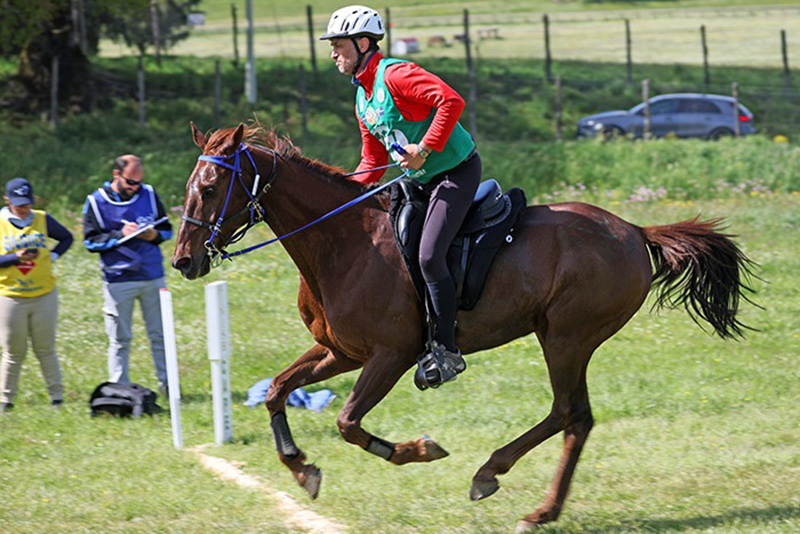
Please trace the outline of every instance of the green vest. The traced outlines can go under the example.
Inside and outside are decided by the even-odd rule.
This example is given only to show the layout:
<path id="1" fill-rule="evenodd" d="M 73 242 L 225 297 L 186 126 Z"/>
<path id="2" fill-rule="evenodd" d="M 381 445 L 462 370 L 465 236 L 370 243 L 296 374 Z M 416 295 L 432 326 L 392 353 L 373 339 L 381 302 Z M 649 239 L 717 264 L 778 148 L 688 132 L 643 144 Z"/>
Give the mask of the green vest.
<path id="1" fill-rule="evenodd" d="M 358 117 L 371 133 L 383 143 L 395 161 L 399 161 L 399 155 L 390 147 L 394 142 L 402 146 L 409 144 L 418 144 L 423 138 L 434 118 L 436 110 L 432 110 L 431 114 L 423 121 L 408 121 L 404 119 L 385 83 L 384 74 L 387 67 L 404 60 L 384 58 L 380 60 L 376 74 L 371 98 L 366 98 L 366 92 L 362 86 L 357 87 L 356 108 Z M 419 170 L 411 170 L 408 176 L 423 184 L 427 183 L 436 175 L 447 171 L 458 165 L 471 153 L 475 146 L 471 137 L 458 122 L 441 152 L 433 151 Z"/>

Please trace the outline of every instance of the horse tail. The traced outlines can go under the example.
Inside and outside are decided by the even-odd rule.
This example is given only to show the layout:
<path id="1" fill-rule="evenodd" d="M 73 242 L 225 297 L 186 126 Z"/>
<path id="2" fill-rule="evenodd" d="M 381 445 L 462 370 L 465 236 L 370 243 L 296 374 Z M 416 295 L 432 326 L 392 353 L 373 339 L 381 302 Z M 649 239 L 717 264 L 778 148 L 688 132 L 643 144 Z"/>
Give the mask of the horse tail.
<path id="1" fill-rule="evenodd" d="M 755 264 L 745 255 L 732 239 L 732 235 L 720 233 L 720 219 L 701 221 L 694 219 L 663 226 L 649 226 L 641 229 L 653 262 L 653 287 L 658 291 L 654 308 L 684 306 L 694 322 L 701 326 L 698 318 L 706 320 L 721 338 L 744 337 L 743 329 L 754 330 L 737 319 L 740 299 L 753 303 L 746 294 L 755 292 L 749 284 L 754 275 Z"/>

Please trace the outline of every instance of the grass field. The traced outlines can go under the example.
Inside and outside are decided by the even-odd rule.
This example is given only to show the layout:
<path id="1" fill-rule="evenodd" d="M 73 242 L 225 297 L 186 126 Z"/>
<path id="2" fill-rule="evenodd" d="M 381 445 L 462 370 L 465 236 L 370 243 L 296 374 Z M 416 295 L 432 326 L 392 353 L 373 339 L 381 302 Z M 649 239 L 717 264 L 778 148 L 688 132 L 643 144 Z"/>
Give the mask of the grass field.
<path id="1" fill-rule="evenodd" d="M 596 426 L 586 448 L 562 519 L 543 533 L 660 533 L 793 534 L 800 530 L 800 370 L 796 359 L 800 350 L 800 280 L 800 195 L 756 191 L 719 200 L 646 202 L 591 199 L 640 225 L 672 222 L 703 213 L 705 217 L 725 216 L 747 254 L 761 265 L 757 299 L 765 310 L 744 306 L 741 317 L 758 330 L 739 342 L 723 342 L 700 331 L 683 311 L 640 312 L 625 329 L 599 349 L 588 372 Z M 467 495 L 472 474 L 496 448 L 523 432 L 547 413 L 551 396 L 541 352 L 532 336 L 468 358 L 470 367 L 458 381 L 432 393 L 416 391 L 409 373 L 365 421 L 366 428 L 390 440 L 412 439 L 427 432 L 452 454 L 436 464 L 393 467 L 340 440 L 334 420 L 357 375 L 342 375 L 323 384 L 338 396 L 330 408 L 320 414 L 290 408 L 289 417 L 297 442 L 326 473 L 320 498 L 311 503 L 277 460 L 265 410 L 241 407 L 248 387 L 260 379 L 275 375 L 311 343 L 294 306 L 298 276 L 281 248 L 271 247 L 221 268 L 205 280 L 228 280 L 233 338 L 234 443 L 209 452 L 241 463 L 246 473 L 259 475 L 276 489 L 286 491 L 315 511 L 349 526 L 352 533 L 510 533 L 516 519 L 532 510 L 544 494 L 557 462 L 560 439 L 554 438 L 524 458 L 511 473 L 501 478 L 501 492 L 481 503 L 470 502 Z M 12 533 L 100 532 L 261 533 L 291 532 L 265 496 L 218 481 L 198 466 L 193 453 L 173 451 L 168 417 L 126 421 L 88 418 L 87 398 L 93 387 L 105 378 L 105 345 L 96 259 L 77 246 L 57 264 L 61 297 L 59 347 L 67 391 L 67 405 L 59 412 L 50 410 L 34 356 L 27 357 L 15 412 L 0 418 L 0 477 L 3 489 L 0 531 Z M 213 440 L 209 368 L 205 353 L 204 283 L 181 280 L 170 269 L 168 281 L 174 295 L 183 392 L 182 414 L 187 448 Z M 156 386 L 137 312 L 132 377 L 147 386 Z"/>
<path id="2" fill-rule="evenodd" d="M 501 7 L 493 3 L 440 3 L 434 6 L 392 8 L 393 39 L 416 37 L 423 48 L 413 57 L 435 57 L 464 58 L 464 47 L 453 39 L 453 35 L 462 33 L 462 11 L 466 6 L 473 14 L 472 33 L 476 54 L 483 58 L 543 58 L 545 54 L 541 13 L 547 10 L 551 13 L 551 48 L 554 59 L 605 62 L 624 62 L 626 53 L 623 17 L 631 18 L 634 63 L 701 65 L 703 60 L 699 27 L 705 24 L 708 38 L 709 61 L 712 66 L 745 65 L 763 67 L 782 67 L 780 31 L 786 29 L 789 54 L 793 57 L 800 48 L 800 34 L 789 29 L 800 25 L 800 2 L 787 2 L 779 9 L 754 6 L 731 12 L 732 5 L 723 9 L 720 2 L 707 2 L 702 10 L 694 2 L 652 2 L 670 10 L 665 11 L 642 9 L 649 3 L 536 3 L 508 2 Z M 275 12 L 267 6 L 256 6 L 257 26 L 254 51 L 257 57 L 309 58 L 309 44 L 305 21 L 305 5 L 275 4 Z M 190 38 L 178 44 L 171 52 L 181 55 L 232 57 L 234 53 L 230 24 L 230 9 L 228 1 L 223 6 L 208 4 L 210 25 L 195 29 Z M 315 25 L 318 34 L 323 33 L 329 12 L 342 3 L 314 3 Z M 131 55 L 131 51 L 123 46 L 105 43 L 102 50 L 105 56 Z M 477 39 L 478 30 L 490 27 L 499 28 L 500 39 Z M 316 56 L 324 61 L 330 53 L 328 43 L 317 41 L 315 47 Z M 428 39 L 433 36 L 442 36 L 448 41 L 448 47 L 428 47 Z M 238 51 L 243 57 L 246 52 L 245 34 L 242 26 Z M 575 12 L 577 8 L 603 10 Z M 241 8 L 238 21 L 245 21 Z M 514 13 L 525 7 L 525 13 Z M 617 11 L 624 6 L 628 11 Z"/>
<path id="3" fill-rule="evenodd" d="M 494 9 L 534 19 L 532 24 L 501 24 L 502 40 L 477 43 L 479 141 L 486 177 L 526 188 L 531 202 L 581 200 L 596 203 L 639 225 L 663 224 L 693 217 L 724 217 L 746 253 L 760 265 L 756 301 L 766 309 L 743 305 L 742 320 L 758 329 L 741 342 L 723 342 L 701 331 L 682 310 L 650 313 L 647 304 L 619 334 L 598 350 L 589 369 L 589 385 L 596 422 L 559 523 L 541 529 L 544 534 L 797 534 L 800 530 L 800 224 L 800 104 L 796 97 L 778 98 L 772 88 L 782 91 L 778 30 L 789 29 L 790 62 L 799 48 L 797 15 L 705 18 L 696 16 L 633 19 L 635 87 L 624 86 L 622 23 L 601 19 L 622 9 L 717 7 L 752 4 L 752 0 L 610 2 L 517 0 L 424 3 L 414 0 L 391 10 L 398 23 L 395 39 L 406 34 L 403 20 L 458 16 L 464 7 L 487 18 Z M 338 396 L 322 414 L 290 408 L 289 417 L 296 441 L 325 474 L 319 499 L 311 502 L 277 459 L 266 411 L 242 406 L 249 385 L 279 372 L 309 347 L 311 340 L 296 311 L 297 271 L 278 245 L 226 264 L 203 281 L 228 280 L 233 339 L 234 443 L 206 451 L 230 460 L 311 509 L 349 527 L 350 534 L 491 534 L 511 531 L 517 519 L 533 510 L 543 497 L 559 459 L 560 437 L 553 438 L 521 460 L 493 497 L 475 504 L 468 499 L 471 476 L 492 452 L 531 427 L 547 414 L 552 399 L 542 355 L 534 336 L 468 357 L 469 369 L 453 385 L 422 393 L 413 388 L 411 372 L 365 420 L 366 429 L 394 442 L 430 434 L 452 456 L 432 464 L 394 467 L 342 441 L 334 421 L 357 377 L 356 372 L 322 383 Z M 102 322 L 99 265 L 78 243 L 56 266 L 61 301 L 58 344 L 68 403 L 58 412 L 49 407 L 35 356 L 27 355 L 14 412 L 0 418 L 0 534 L 98 533 L 296 534 L 269 497 L 220 481 L 200 466 L 193 452 L 173 450 L 168 415 L 138 420 L 90 419 L 87 400 L 93 388 L 106 379 L 106 338 Z M 86 194 L 107 178 L 112 158 L 127 150 L 143 155 L 147 177 L 171 207 L 181 203 L 185 181 L 198 153 L 189 138 L 189 119 L 204 129 L 213 127 L 213 56 L 230 57 L 229 0 L 204 1 L 211 28 L 196 33 L 180 51 L 210 57 L 167 57 L 160 68 L 147 58 L 148 128 L 139 127 L 134 97 L 101 98 L 93 112 L 79 115 L 65 109 L 56 132 L 34 117 L 0 111 L 1 177 L 24 175 L 33 180 L 43 204 L 80 237 L 80 207 Z M 274 32 L 275 21 L 302 24 L 304 4 L 257 2 L 259 56 L 288 56 L 259 59 L 259 104 L 242 103 L 242 70 L 222 61 L 222 125 L 230 126 L 254 116 L 295 138 L 309 156 L 352 169 L 359 151 L 350 85 L 325 62 L 325 45 L 317 47 L 323 68 L 316 78 L 309 76 L 310 131 L 304 140 L 300 123 L 297 67 L 308 46 L 304 32 Z M 540 12 L 551 12 L 555 69 L 565 79 L 565 135 L 571 136 L 576 118 L 605 109 L 629 107 L 639 101 L 638 81 L 651 77 L 656 92 L 697 89 L 702 83 L 698 26 L 708 24 L 714 91 L 725 91 L 737 80 L 762 134 L 738 141 L 553 142 L 553 87 L 542 83 Z M 185 281 L 168 268 L 168 283 L 174 295 L 182 385 L 184 440 L 187 448 L 213 441 L 202 281 Z M 468 94 L 460 48 L 424 50 L 419 62 Z M 96 70 L 116 82 L 117 95 L 135 95 L 135 59 L 100 57 Z M 136 311 L 131 375 L 135 381 L 156 389 L 141 317 Z M 425 44 L 429 33 L 455 34 L 454 26 L 434 25 L 413 32 Z M 317 19 L 342 2 L 313 2 Z M 0 73 L 4 79 L 15 71 L 16 63 L 2 60 Z M 261 226 L 242 245 L 272 236 Z M 788 136 L 790 143 L 772 142 L 776 134 Z M 768 3 L 797 6 L 799 1 L 774 1 Z M 170 257 L 173 241 L 162 248 Z"/>
<path id="4" fill-rule="evenodd" d="M 703 8 L 724 9 L 764 5 L 773 6 L 798 5 L 798 0 L 771 0 L 764 2 L 753 0 L 535 0 L 438 0 L 434 1 L 410 0 L 399 5 L 389 5 L 393 13 L 411 16 L 426 16 L 459 13 L 465 8 L 477 14 L 520 13 L 554 13 L 568 15 L 576 13 L 590 13 L 599 14 L 635 10 L 679 10 Z M 299 4 L 290 0 L 271 0 L 267 2 L 254 0 L 254 15 L 257 20 L 275 23 L 274 19 L 283 20 L 302 19 L 305 15 L 305 5 L 311 5 L 315 15 L 327 20 L 327 14 L 348 4 L 340 0 L 313 0 Z M 208 23 L 229 22 L 231 14 L 231 0 L 201 0 L 200 10 L 205 12 Z M 236 2 L 240 20 L 244 20 L 245 2 L 241 0 Z M 384 10 L 387 2 L 366 3 L 377 10 Z"/>

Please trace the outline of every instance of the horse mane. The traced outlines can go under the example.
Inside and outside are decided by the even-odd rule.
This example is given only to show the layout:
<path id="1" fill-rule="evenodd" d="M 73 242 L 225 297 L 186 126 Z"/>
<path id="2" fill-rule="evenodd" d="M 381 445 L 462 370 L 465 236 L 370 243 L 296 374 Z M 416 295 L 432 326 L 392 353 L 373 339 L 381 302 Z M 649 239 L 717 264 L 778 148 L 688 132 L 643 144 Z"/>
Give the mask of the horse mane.
<path id="1" fill-rule="evenodd" d="M 323 178 L 327 182 L 356 194 L 361 194 L 377 186 L 373 185 L 365 186 L 351 180 L 347 179 L 345 170 L 308 157 L 303 154 L 301 148 L 295 145 L 288 136 L 280 135 L 272 128 L 266 128 L 255 118 L 250 124 L 246 125 L 243 134 L 243 142 L 274 151 L 281 157 L 310 170 Z M 211 135 L 205 148 L 209 152 L 221 146 L 234 130 L 234 128 L 219 129 Z M 387 197 L 383 200 L 388 202 L 388 192 L 382 192 L 375 197 Z"/>

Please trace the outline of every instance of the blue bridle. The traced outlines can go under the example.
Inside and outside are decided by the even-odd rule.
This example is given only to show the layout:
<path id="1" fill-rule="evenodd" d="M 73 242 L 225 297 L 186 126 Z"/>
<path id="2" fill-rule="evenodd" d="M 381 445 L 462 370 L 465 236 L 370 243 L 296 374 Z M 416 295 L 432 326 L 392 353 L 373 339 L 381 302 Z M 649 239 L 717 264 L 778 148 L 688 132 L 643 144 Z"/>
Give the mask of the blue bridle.
<path id="1" fill-rule="evenodd" d="M 263 188 L 259 191 L 261 177 L 248 147 L 241 143 L 239 148 L 232 155 L 224 156 L 200 155 L 198 161 L 210 162 L 233 171 L 221 213 L 217 220 L 213 224 L 193 218 L 183 214 L 182 219 L 190 223 L 200 226 L 209 230 L 211 234 L 204 244 L 212 264 L 218 264 L 217 259 L 222 260 L 232 257 L 224 251 L 225 247 L 242 239 L 249 229 L 264 220 L 264 209 L 259 202 L 269 189 L 276 176 L 278 154 L 273 150 L 263 147 L 273 154 L 273 164 L 270 175 L 265 182 Z M 246 225 L 231 236 L 228 242 L 220 249 L 213 243 L 223 226 L 246 211 L 249 211 L 249 219 Z M 235 181 L 238 181 L 242 186 L 249 198 L 247 205 L 226 220 L 225 217 Z M 243 171 L 241 163 L 241 153 L 246 155 L 252 165 L 255 176 L 252 189 L 248 189 L 243 180 Z M 233 164 L 228 163 L 232 158 Z"/>
<path id="2" fill-rule="evenodd" d="M 259 147 L 273 153 L 273 168 L 262 189 L 258 191 L 261 176 L 247 145 L 242 144 L 233 154 L 226 156 L 199 155 L 198 160 L 213 163 L 233 171 L 221 214 L 215 223 L 208 223 L 182 214 L 182 219 L 188 222 L 205 228 L 211 232 L 209 239 L 204 243 L 212 266 L 217 266 L 224 260 L 239 256 L 284 239 L 327 219 L 385 189 L 408 175 L 412 169 L 406 170 L 403 174 L 365 193 L 309 223 L 286 234 L 232 253 L 225 252 L 225 247 L 242 239 L 248 230 L 264 219 L 265 213 L 260 201 L 271 186 L 276 176 L 278 155 L 275 151 L 266 147 Z M 236 232 L 221 249 L 213 243 L 222 227 L 246 211 L 249 211 L 249 219 L 247 224 Z M 225 216 L 235 180 L 240 183 L 250 199 L 246 206 L 227 220 Z M 249 190 L 242 179 L 241 153 L 246 155 L 252 165 L 255 176 L 252 188 Z M 396 163 L 372 169 L 347 174 L 346 177 L 396 166 L 400 163 Z M 233 164 L 228 163 L 233 158 Z"/>

